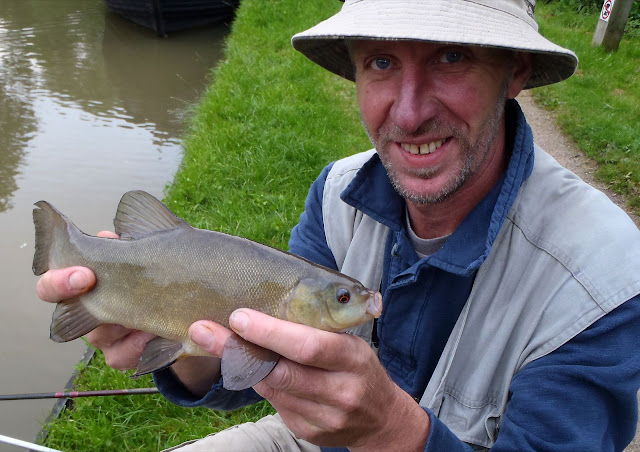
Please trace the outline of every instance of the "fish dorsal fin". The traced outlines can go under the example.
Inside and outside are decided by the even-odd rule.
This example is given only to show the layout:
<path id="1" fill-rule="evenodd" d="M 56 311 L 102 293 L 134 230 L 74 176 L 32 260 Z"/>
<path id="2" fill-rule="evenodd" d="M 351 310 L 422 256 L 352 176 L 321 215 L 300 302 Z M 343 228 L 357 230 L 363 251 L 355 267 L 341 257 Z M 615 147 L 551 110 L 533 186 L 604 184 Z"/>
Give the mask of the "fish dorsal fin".
<path id="1" fill-rule="evenodd" d="M 182 227 L 189 226 L 185 221 L 177 217 L 162 203 L 151 195 L 143 191 L 131 191 L 124 194 L 120 201 L 114 221 L 115 232 L 123 239 L 139 239 L 157 232 L 171 230 Z"/>

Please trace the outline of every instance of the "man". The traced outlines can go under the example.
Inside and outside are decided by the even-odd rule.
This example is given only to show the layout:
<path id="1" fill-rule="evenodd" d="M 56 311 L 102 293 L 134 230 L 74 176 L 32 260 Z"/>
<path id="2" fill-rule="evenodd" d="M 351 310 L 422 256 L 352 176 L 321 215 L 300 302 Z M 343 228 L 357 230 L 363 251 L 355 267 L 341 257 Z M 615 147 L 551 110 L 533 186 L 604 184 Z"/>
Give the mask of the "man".
<path id="1" fill-rule="evenodd" d="M 236 310 L 230 320 L 233 329 L 247 340 L 274 350 L 284 357 L 270 375 L 252 389 L 235 393 L 221 389 L 218 358 L 188 358 L 155 375 L 157 385 L 170 400 L 183 405 L 230 409 L 267 397 L 279 415 L 237 427 L 189 445 L 180 450 L 320 450 L 316 445 L 366 451 L 437 450 L 621 450 L 633 439 L 637 418 L 636 394 L 640 384 L 640 353 L 635 345 L 640 331 L 640 232 L 622 211 L 534 146 L 532 134 L 514 97 L 523 89 L 561 81 L 572 74 L 578 61 L 573 53 L 551 43 L 537 33 L 532 0 L 347 0 L 339 14 L 292 39 L 294 47 L 325 68 L 355 81 L 363 123 L 376 149 L 328 165 L 311 188 L 304 212 L 290 239 L 290 251 L 355 277 L 383 292 L 384 310 L 372 333 L 373 348 L 359 337 L 324 332 L 284 322 L 247 309 Z M 89 335 L 90 341 L 103 350 L 110 366 L 132 368 L 150 335 L 113 325 L 100 327 Z M 96 280 L 89 270 L 78 267 L 49 272 L 38 282 L 39 295 L 47 301 L 59 301 L 89 289 Z M 209 321 L 192 324 L 191 338 L 214 356 L 219 356 L 229 331 Z"/>

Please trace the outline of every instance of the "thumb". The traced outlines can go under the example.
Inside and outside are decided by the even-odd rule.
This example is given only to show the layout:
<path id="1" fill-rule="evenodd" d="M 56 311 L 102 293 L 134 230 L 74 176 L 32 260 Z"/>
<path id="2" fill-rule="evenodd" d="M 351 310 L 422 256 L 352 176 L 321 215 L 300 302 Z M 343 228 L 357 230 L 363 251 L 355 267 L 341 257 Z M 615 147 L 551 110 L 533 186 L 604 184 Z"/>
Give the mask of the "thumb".
<path id="1" fill-rule="evenodd" d="M 232 332 L 226 328 L 212 321 L 203 321 L 205 320 L 196 322 L 189 327 L 189 335 L 192 341 L 208 353 L 217 357 L 221 357 L 224 347 L 225 342 Z"/>

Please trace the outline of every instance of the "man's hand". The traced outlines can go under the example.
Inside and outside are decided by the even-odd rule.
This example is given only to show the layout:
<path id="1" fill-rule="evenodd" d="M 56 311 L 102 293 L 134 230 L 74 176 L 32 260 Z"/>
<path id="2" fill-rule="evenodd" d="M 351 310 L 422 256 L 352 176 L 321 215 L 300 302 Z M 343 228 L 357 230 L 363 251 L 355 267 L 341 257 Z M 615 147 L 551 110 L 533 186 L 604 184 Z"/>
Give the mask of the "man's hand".
<path id="1" fill-rule="evenodd" d="M 276 319 L 256 311 L 241 309 L 234 312 L 230 320 L 232 329 L 246 340 L 275 351 L 283 357 L 270 375 L 254 387 L 257 392 L 270 401 L 295 435 L 316 444 L 326 446 L 348 446 L 351 450 L 376 451 L 404 451 L 423 450 L 429 433 L 429 419 L 427 413 L 405 392 L 390 379 L 373 351 L 365 341 L 351 335 L 330 333 L 305 326 Z M 229 331 L 213 322 L 201 321 L 193 325 L 190 331 L 192 339 L 212 354 L 220 357 Z"/>

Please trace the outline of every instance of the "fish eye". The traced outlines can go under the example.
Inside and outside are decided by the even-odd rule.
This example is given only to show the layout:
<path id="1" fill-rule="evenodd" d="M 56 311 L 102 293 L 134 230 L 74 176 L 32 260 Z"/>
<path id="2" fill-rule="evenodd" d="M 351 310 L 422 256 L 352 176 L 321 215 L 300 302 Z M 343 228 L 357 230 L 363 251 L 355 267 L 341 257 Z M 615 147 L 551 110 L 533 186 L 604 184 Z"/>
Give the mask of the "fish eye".
<path id="1" fill-rule="evenodd" d="M 339 288 L 336 292 L 336 300 L 340 303 L 345 304 L 349 302 L 350 298 L 350 293 L 347 289 L 343 288 Z"/>

